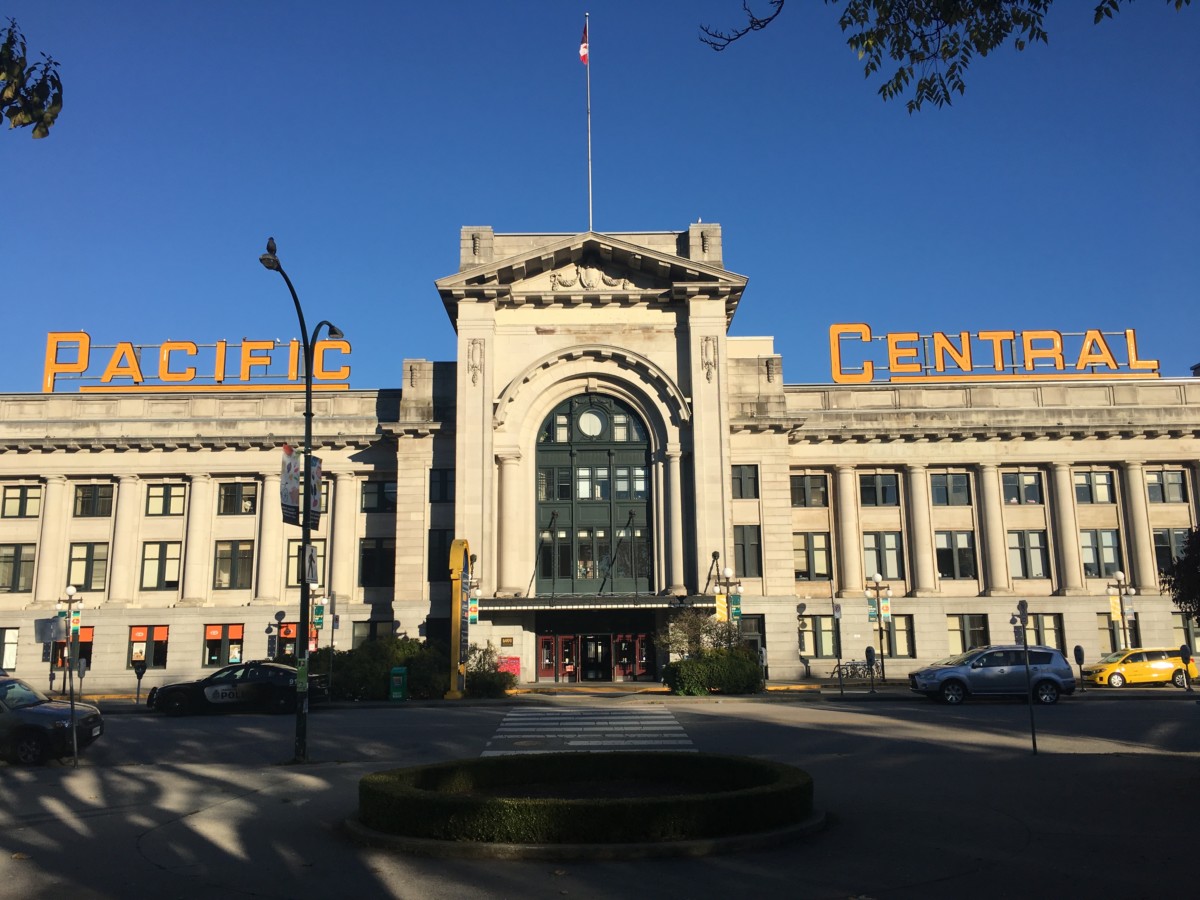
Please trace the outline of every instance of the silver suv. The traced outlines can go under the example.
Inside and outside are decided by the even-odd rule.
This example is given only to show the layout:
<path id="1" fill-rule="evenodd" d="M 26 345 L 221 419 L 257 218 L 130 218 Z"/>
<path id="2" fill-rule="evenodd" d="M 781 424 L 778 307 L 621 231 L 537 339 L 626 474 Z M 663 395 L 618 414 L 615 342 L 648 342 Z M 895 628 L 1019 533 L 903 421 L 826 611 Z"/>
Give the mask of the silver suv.
<path id="1" fill-rule="evenodd" d="M 1026 678 L 1025 650 L 1020 644 L 976 648 L 909 673 L 910 690 L 953 705 L 960 704 L 968 695 L 1000 695 L 1025 696 L 1030 689 L 1035 700 L 1042 704 L 1054 704 L 1061 694 L 1069 695 L 1075 691 L 1075 679 L 1070 665 L 1058 649 L 1042 646 L 1029 646 L 1029 683 Z"/>

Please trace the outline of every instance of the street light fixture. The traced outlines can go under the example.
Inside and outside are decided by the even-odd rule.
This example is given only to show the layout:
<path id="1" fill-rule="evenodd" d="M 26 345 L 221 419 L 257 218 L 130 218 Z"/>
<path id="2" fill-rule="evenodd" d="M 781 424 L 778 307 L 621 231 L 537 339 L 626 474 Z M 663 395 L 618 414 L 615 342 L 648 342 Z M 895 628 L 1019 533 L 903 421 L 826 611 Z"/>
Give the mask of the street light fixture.
<path id="1" fill-rule="evenodd" d="M 1121 649 L 1128 649 L 1130 646 L 1128 630 L 1128 623 L 1125 602 L 1125 596 L 1133 596 L 1137 594 L 1137 590 L 1130 585 L 1126 584 L 1126 575 L 1121 571 L 1114 571 L 1113 576 L 1115 583 L 1106 584 L 1108 596 L 1117 601 L 1117 610 L 1119 614 L 1123 645 Z"/>
<path id="2" fill-rule="evenodd" d="M 77 652 L 75 636 L 71 627 L 72 607 L 76 599 L 77 589 L 72 585 L 68 585 L 65 590 L 67 600 L 56 603 L 59 609 L 65 608 L 67 613 L 66 619 L 67 629 L 64 651 L 69 689 L 70 718 L 72 738 L 73 767 L 78 767 L 78 737 L 76 725 L 74 674 L 75 657 Z"/>
<path id="3" fill-rule="evenodd" d="M 301 561 L 307 560 L 311 545 L 312 433 L 313 349 L 322 328 L 327 326 L 329 337 L 340 340 L 345 334 L 327 320 L 320 321 L 309 335 L 301 305 L 293 285 L 276 254 L 276 244 L 272 236 L 266 244 L 266 253 L 260 256 L 260 261 L 266 269 L 279 272 L 285 282 L 293 300 L 299 323 L 303 348 L 305 387 L 304 426 L 304 459 L 299 514 L 302 531 Z M 306 573 L 300 580 L 300 601 L 297 649 L 297 692 L 295 749 L 293 763 L 307 763 L 308 668 L 310 617 L 310 587 Z"/>
<path id="4" fill-rule="evenodd" d="M 883 583 L 883 576 L 879 573 L 875 573 L 872 577 L 870 583 L 864 593 L 867 598 L 875 600 L 876 617 L 878 629 L 880 676 L 880 682 L 886 681 L 886 672 L 883 625 L 884 619 L 884 612 L 882 598 L 891 598 L 892 592 L 890 585 Z M 887 616 L 890 620 L 890 608 Z"/>

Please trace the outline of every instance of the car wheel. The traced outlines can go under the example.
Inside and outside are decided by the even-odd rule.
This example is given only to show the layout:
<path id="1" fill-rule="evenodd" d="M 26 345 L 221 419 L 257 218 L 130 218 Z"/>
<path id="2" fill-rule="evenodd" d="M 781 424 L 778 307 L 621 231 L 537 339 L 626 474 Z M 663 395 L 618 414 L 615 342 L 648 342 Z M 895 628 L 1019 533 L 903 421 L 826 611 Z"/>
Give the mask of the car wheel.
<path id="1" fill-rule="evenodd" d="M 44 736 L 34 731 L 25 731 L 18 735 L 13 745 L 11 754 L 13 762 L 24 765 L 42 765 L 46 760 L 48 749 L 47 742 Z"/>
<path id="2" fill-rule="evenodd" d="M 1176 687 L 1183 688 L 1187 687 L 1187 681 L 1185 676 L 1185 672 L 1181 669 L 1175 671 L 1172 677 L 1172 682 Z"/>
<path id="3" fill-rule="evenodd" d="M 966 695 L 966 690 L 964 685 L 958 681 L 951 680 L 944 683 L 941 688 L 940 693 L 941 700 L 950 705 L 957 705 L 962 703 Z"/>
<path id="4" fill-rule="evenodd" d="M 169 716 L 182 716 L 187 714 L 188 710 L 188 705 L 186 699 L 182 694 L 176 693 L 172 693 L 164 699 L 159 698 L 158 706 L 161 707 L 165 714 Z"/>
<path id="5" fill-rule="evenodd" d="M 1059 689 L 1055 683 L 1048 681 L 1043 681 L 1034 686 L 1034 697 L 1039 704 L 1046 705 L 1051 705 L 1057 702 L 1059 695 Z"/>
<path id="6" fill-rule="evenodd" d="M 1109 676 L 1108 685 L 1114 688 L 1119 688 L 1125 685 L 1126 681 L 1125 677 L 1121 673 L 1115 672 Z"/>

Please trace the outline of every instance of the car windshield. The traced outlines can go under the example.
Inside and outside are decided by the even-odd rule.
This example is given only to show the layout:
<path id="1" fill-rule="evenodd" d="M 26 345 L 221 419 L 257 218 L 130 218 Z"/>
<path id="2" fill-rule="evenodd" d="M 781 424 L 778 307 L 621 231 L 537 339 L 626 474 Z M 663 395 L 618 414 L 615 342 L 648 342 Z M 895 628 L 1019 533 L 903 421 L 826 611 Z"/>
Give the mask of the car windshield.
<path id="1" fill-rule="evenodd" d="M 941 666 L 956 666 L 964 664 L 978 653 L 978 649 L 973 649 L 963 653 L 940 660 L 933 665 Z"/>
<path id="2" fill-rule="evenodd" d="M 0 685 L 0 698 L 8 709 L 26 708 L 48 702 L 49 698 L 33 687 L 20 680 L 12 680 Z"/>
<path id="3" fill-rule="evenodd" d="M 1108 654 L 1100 659 L 1100 663 L 1112 663 L 1117 662 L 1124 658 L 1128 652 L 1126 649 Z"/>

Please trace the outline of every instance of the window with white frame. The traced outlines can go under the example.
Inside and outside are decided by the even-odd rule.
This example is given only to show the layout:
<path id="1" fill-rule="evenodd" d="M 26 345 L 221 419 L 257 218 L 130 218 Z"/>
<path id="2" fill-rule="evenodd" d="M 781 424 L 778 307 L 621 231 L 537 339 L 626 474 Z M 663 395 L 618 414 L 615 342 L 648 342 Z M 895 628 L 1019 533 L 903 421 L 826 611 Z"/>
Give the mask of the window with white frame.
<path id="1" fill-rule="evenodd" d="M 1076 502 L 1080 504 L 1108 504 L 1115 503 L 1114 479 L 1112 471 L 1089 471 L 1076 471 L 1073 476 L 1075 488 Z"/>
<path id="2" fill-rule="evenodd" d="M 0 515 L 4 518 L 35 518 L 39 517 L 42 492 L 42 485 L 6 485 L 3 490 L 3 501 L 0 507 Z"/>
<path id="3" fill-rule="evenodd" d="M 791 492 L 791 506 L 796 507 L 828 507 L 828 477 L 823 474 L 799 474 L 790 476 Z"/>
<path id="4" fill-rule="evenodd" d="M 1149 503 L 1184 503 L 1187 499 L 1185 473 L 1181 470 L 1162 469 L 1164 470 L 1149 470 L 1145 472 L 1147 484 Z"/>
<path id="5" fill-rule="evenodd" d="M 107 543 L 92 543 L 71 543 L 68 576 L 68 584 L 75 587 L 77 591 L 96 592 L 105 590 L 108 562 L 109 548 Z"/>
<path id="6" fill-rule="evenodd" d="M 175 483 L 147 484 L 146 516 L 180 516 L 184 514 L 186 488 L 184 484 Z"/>
<path id="7" fill-rule="evenodd" d="M 1042 505 L 1044 501 L 1041 473 L 1036 471 L 1002 472 L 1002 491 L 1005 503 L 1012 505 Z"/>
<path id="8" fill-rule="evenodd" d="M 1190 530 L 1186 528 L 1159 528 L 1153 530 L 1156 564 L 1157 569 L 1160 574 L 1170 573 L 1176 559 L 1183 555 L 1185 546 Z"/>
<path id="9" fill-rule="evenodd" d="M 179 542 L 165 541 L 143 543 L 142 573 L 140 585 L 142 590 L 155 591 L 178 590 L 180 582 L 180 571 L 182 544 Z"/>
<path id="10" fill-rule="evenodd" d="M 1118 531 L 1114 529 L 1086 529 L 1081 531 L 1081 555 L 1085 576 L 1093 578 L 1110 577 L 1122 568 Z"/>
<path id="11" fill-rule="evenodd" d="M 794 576 L 796 581 L 831 580 L 830 536 L 828 532 L 800 532 L 793 534 L 794 556 Z"/>
<path id="12" fill-rule="evenodd" d="M 864 532 L 863 537 L 864 571 L 867 575 L 879 574 L 886 578 L 903 579 L 904 574 L 903 546 L 900 532 Z"/>
<path id="13" fill-rule="evenodd" d="M 962 580 L 972 580 L 978 578 L 975 549 L 975 539 L 973 531 L 937 531 L 935 535 L 935 545 L 936 563 L 939 577 L 943 579 Z"/>
<path id="14" fill-rule="evenodd" d="M 23 593 L 32 591 L 32 586 L 35 563 L 35 544 L 0 544 L 0 593 Z"/>
<path id="15" fill-rule="evenodd" d="M 1045 530 L 1020 530 L 1008 532 L 1008 558 L 1011 577 L 1021 579 L 1041 579 L 1050 577 L 1049 549 Z"/>
<path id="16" fill-rule="evenodd" d="M 934 473 L 930 475 L 932 506 L 971 506 L 971 500 L 970 476 L 966 473 Z"/>

